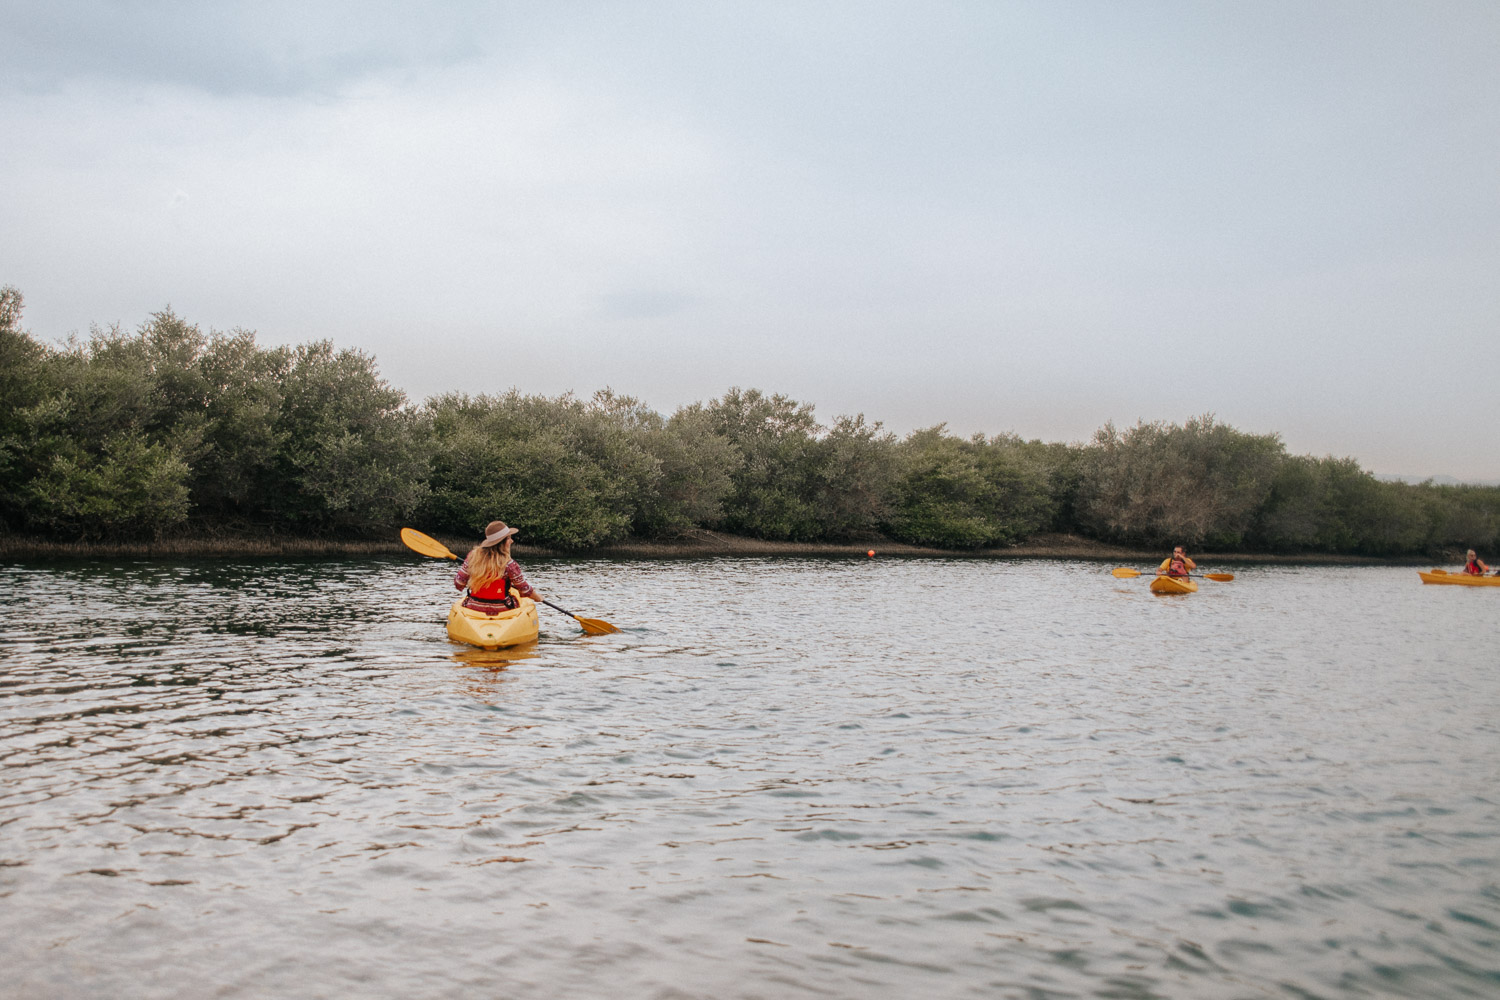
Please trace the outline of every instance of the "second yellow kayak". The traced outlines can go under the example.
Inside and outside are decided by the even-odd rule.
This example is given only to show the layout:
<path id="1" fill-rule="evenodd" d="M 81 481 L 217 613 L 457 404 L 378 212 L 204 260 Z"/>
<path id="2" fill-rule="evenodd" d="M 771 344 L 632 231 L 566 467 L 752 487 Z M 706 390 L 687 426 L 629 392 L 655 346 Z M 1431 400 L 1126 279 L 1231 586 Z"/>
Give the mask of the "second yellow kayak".
<path id="1" fill-rule="evenodd" d="M 447 633 L 451 640 L 489 650 L 518 645 L 536 640 L 539 634 L 539 622 L 535 602 L 528 598 L 518 598 L 519 607 L 493 615 L 465 608 L 461 599 L 451 606 L 447 622 Z"/>
<path id="2" fill-rule="evenodd" d="M 1196 582 L 1188 578 L 1166 576 L 1162 575 L 1154 578 L 1150 585 L 1151 592 L 1158 594 L 1187 594 L 1196 592 L 1198 588 Z"/>
<path id="3" fill-rule="evenodd" d="M 1419 571 L 1419 575 L 1424 584 L 1443 584 L 1469 586 L 1500 586 L 1500 577 L 1490 576 L 1481 576 L 1459 573 L 1451 573 L 1440 569 L 1436 569 L 1430 572 Z"/>

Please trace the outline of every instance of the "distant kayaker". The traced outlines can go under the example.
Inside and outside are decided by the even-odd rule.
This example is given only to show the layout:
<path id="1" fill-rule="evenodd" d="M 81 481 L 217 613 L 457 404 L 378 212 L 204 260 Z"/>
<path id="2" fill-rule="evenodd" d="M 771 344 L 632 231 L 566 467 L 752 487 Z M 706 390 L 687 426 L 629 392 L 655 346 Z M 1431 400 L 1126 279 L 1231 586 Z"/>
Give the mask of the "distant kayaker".
<path id="1" fill-rule="evenodd" d="M 1482 561 L 1478 559 L 1475 550 L 1469 549 L 1466 555 L 1466 564 L 1462 572 L 1468 575 L 1484 576 L 1489 571 L 1489 567 Z"/>
<path id="2" fill-rule="evenodd" d="M 512 539 L 519 531 L 500 521 L 493 521 L 486 526 L 484 540 L 470 550 L 454 577 L 454 588 L 469 591 L 463 606 L 476 610 L 496 613 L 517 607 L 516 602 L 509 592 L 512 588 L 521 596 L 541 603 L 543 597 L 524 577 L 521 567 L 511 557 Z"/>
<path id="3" fill-rule="evenodd" d="M 1163 561 L 1158 568 L 1157 575 L 1173 577 L 1188 577 L 1191 570 L 1196 569 L 1196 563 L 1186 555 L 1183 546 L 1175 546 L 1171 556 Z"/>

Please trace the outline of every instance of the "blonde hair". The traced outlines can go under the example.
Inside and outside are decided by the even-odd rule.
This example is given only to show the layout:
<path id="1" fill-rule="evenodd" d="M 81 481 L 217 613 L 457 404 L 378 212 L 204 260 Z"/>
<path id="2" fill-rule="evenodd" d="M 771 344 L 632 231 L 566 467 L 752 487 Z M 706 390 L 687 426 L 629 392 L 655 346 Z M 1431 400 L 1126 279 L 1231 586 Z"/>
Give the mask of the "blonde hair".
<path id="1" fill-rule="evenodd" d="M 503 577 L 509 563 L 508 546 L 503 543 L 492 547 L 475 546 L 468 554 L 466 560 L 469 576 L 468 586 L 471 591 L 478 590 Z"/>

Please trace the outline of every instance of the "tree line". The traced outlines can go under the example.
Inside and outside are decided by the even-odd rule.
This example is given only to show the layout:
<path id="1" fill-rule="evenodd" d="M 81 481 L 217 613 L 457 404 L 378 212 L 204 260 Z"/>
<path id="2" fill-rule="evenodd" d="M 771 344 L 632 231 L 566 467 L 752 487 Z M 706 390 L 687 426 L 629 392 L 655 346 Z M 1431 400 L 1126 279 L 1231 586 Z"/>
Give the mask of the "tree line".
<path id="1" fill-rule="evenodd" d="M 49 347 L 21 329 L 22 296 L 0 288 L 0 531 L 59 539 L 110 540 L 257 532 L 318 537 L 387 537 L 402 523 L 469 536 L 496 516 L 525 527 L 527 542 L 580 551 L 629 537 L 671 538 L 704 528 L 771 540 L 828 541 L 876 538 L 955 550 L 1005 546 L 1045 533 L 1071 533 L 1114 543 L 1293 553 L 1413 554 L 1473 546 L 1493 552 L 1500 537 L 1500 489 L 1379 482 L 1352 459 L 1288 454 L 1277 434 L 1248 434 L 1204 416 L 1178 424 L 1106 425 L 1084 444 L 1050 443 L 1009 435 L 958 437 L 939 425 L 899 437 L 857 415 L 820 423 L 811 404 L 741 388 L 666 415 L 633 398 L 605 390 L 589 398 L 445 393 L 416 404 L 382 378 L 371 355 L 323 342 L 263 348 L 247 330 L 205 333 L 167 309 L 129 333 L 116 326 Z"/>

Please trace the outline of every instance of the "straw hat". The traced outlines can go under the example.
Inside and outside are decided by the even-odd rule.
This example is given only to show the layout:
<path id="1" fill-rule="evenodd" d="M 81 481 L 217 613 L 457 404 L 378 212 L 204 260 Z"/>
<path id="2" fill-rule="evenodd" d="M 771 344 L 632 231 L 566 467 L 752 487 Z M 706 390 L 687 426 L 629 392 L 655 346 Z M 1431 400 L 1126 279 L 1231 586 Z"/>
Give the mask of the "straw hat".
<path id="1" fill-rule="evenodd" d="M 507 526 L 503 521 L 492 521 L 485 527 L 485 540 L 480 543 L 481 547 L 490 547 L 498 545 L 505 541 L 508 537 L 518 534 L 518 529 Z"/>

